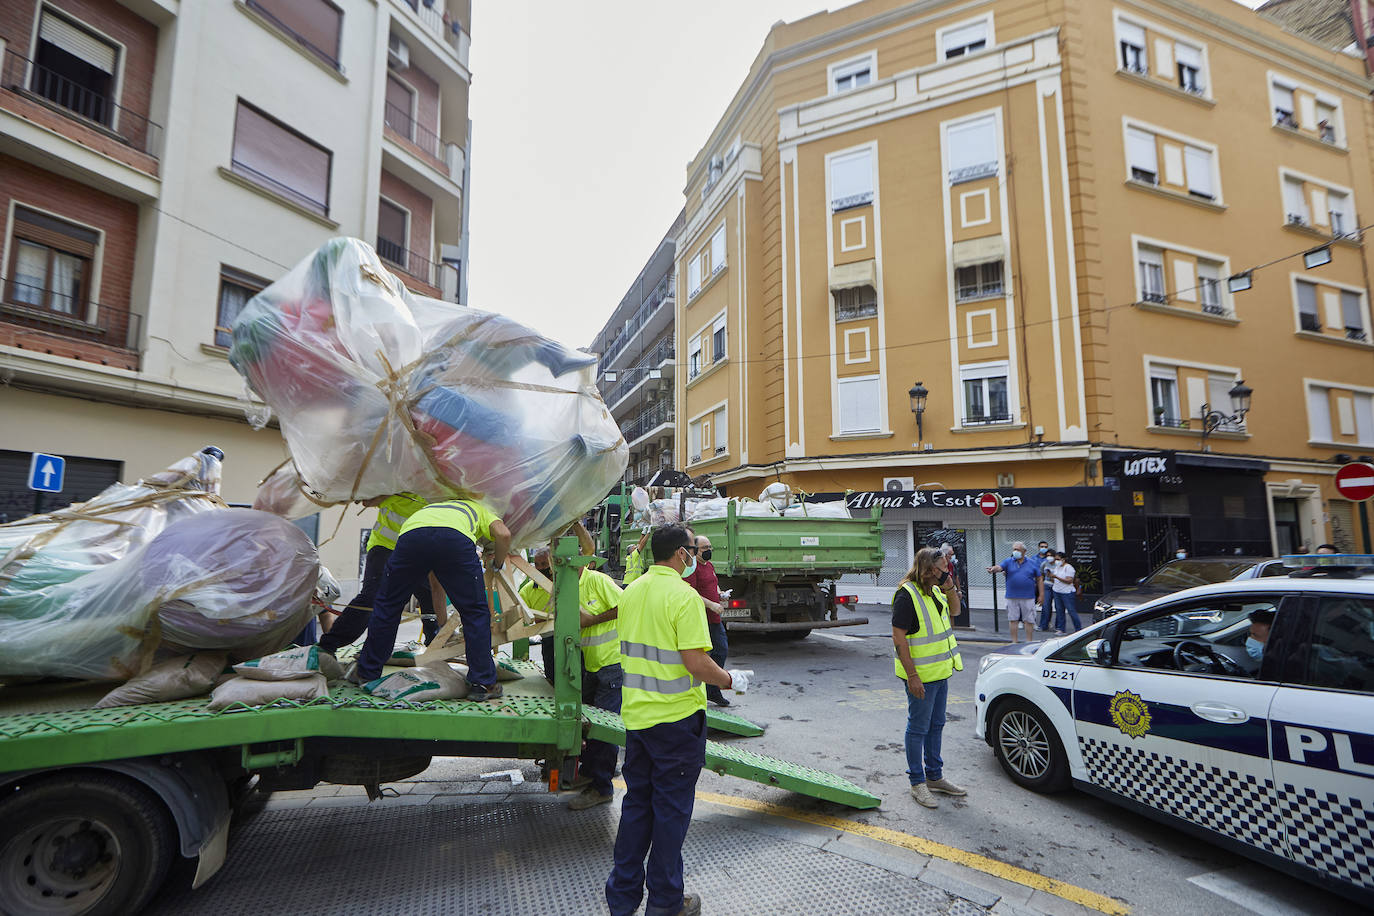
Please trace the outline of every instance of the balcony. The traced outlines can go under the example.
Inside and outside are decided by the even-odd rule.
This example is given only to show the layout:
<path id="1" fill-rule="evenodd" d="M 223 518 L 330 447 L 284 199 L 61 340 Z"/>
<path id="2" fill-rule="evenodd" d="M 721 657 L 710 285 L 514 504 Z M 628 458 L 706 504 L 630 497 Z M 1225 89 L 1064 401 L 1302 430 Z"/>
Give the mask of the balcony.
<path id="1" fill-rule="evenodd" d="M 410 113 L 388 101 L 385 107 L 384 132 L 386 137 L 416 155 L 432 168 L 451 180 L 461 185 L 463 178 L 463 149 L 462 144 L 444 139 L 432 130 L 414 119 Z"/>
<path id="2" fill-rule="evenodd" d="M 96 303 L 73 302 L 65 292 L 36 287 L 19 280 L 10 281 L 0 276 L 0 286 L 7 292 L 4 301 L 0 303 L 0 344 L 95 361 L 128 368 L 137 368 L 141 316 L 125 308 Z M 78 346 L 62 346 L 65 341 Z"/>
<path id="3" fill-rule="evenodd" d="M 665 424 L 671 424 L 675 418 L 673 402 L 669 401 L 661 401 L 644 411 L 621 430 L 626 442 L 632 445 L 656 428 Z"/>
<path id="4" fill-rule="evenodd" d="M 141 113 L 117 104 L 110 97 L 92 90 L 19 54 L 4 40 L 0 40 L 5 46 L 3 60 L 0 64 L 0 86 L 4 91 L 2 106 L 27 119 L 65 135 L 84 146 L 117 156 L 121 147 L 150 159 L 122 156 L 129 164 L 154 174 L 162 140 L 162 127 Z"/>
<path id="5" fill-rule="evenodd" d="M 398 272 L 403 283 L 414 292 L 436 299 L 441 296 L 437 271 L 447 268 L 454 269 L 442 264 L 438 265 L 420 253 L 406 249 L 404 245 L 379 236 L 376 240 L 376 251 L 383 262 L 392 267 Z"/>
<path id="6" fill-rule="evenodd" d="M 468 53 L 470 45 L 470 36 L 459 21 L 449 13 L 447 9 L 435 9 L 443 6 L 442 0 L 402 0 L 405 6 L 412 10 L 431 37 L 445 45 L 457 56 L 459 64 L 466 70 L 468 63 Z"/>
<path id="7" fill-rule="evenodd" d="M 975 426 L 980 426 L 1011 423 L 1013 417 L 1008 413 L 982 413 L 976 414 L 966 415 L 963 420 L 964 427 Z"/>
<path id="8" fill-rule="evenodd" d="M 635 314 L 626 325 L 606 347 L 598 371 L 603 371 L 620 352 L 633 336 L 638 334 L 658 308 L 668 299 L 674 295 L 676 274 L 670 273 L 664 276 L 645 298 Z"/>
<path id="9" fill-rule="evenodd" d="M 672 339 L 664 339 L 646 355 L 640 365 L 623 371 L 624 378 L 607 393 L 603 401 L 609 406 L 614 406 L 633 389 L 644 382 L 649 373 L 656 370 L 663 362 L 674 359 L 674 347 Z"/>

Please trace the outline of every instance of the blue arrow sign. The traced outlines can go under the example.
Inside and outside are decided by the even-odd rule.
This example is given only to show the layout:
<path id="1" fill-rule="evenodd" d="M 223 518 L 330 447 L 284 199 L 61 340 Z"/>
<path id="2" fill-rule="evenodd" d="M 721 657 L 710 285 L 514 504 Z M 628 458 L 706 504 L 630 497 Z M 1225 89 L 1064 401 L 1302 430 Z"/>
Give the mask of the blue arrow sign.
<path id="1" fill-rule="evenodd" d="M 65 470 L 65 459 L 59 456 L 50 455 L 41 453 L 32 453 L 28 484 L 30 489 L 40 491 L 58 493 L 63 489 Z"/>

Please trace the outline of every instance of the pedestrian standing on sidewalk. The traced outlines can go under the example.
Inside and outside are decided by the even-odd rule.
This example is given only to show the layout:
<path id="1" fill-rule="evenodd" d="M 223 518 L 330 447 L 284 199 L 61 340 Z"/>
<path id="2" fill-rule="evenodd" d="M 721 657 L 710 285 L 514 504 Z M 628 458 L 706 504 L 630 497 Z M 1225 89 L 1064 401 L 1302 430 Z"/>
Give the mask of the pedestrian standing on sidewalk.
<path id="1" fill-rule="evenodd" d="M 994 574 L 1001 572 L 1006 574 L 1005 596 L 1007 603 L 1008 618 L 1013 644 L 1018 642 L 1018 621 L 1023 623 L 1027 642 L 1032 641 L 1035 618 L 1035 606 L 1042 601 L 1043 585 L 1039 562 L 1026 556 L 1025 543 L 1017 541 L 1013 543 L 1012 555 L 997 566 L 986 567 L 988 572 Z"/>
<path id="2" fill-rule="evenodd" d="M 1041 611 L 1037 628 L 1042 632 L 1049 632 L 1053 609 L 1053 602 L 1050 572 L 1057 561 L 1054 548 L 1045 541 L 1040 541 L 1038 551 L 1038 555 L 1041 568 L 1042 581 L 1041 596 Z"/>
<path id="3" fill-rule="evenodd" d="M 1076 609 L 1076 593 L 1077 589 L 1076 570 L 1062 550 L 1056 554 L 1057 563 L 1052 572 L 1052 594 L 1056 611 L 1055 618 L 1056 635 L 1062 635 L 1066 632 L 1065 625 L 1065 611 L 1073 623 L 1073 633 L 1082 628 L 1082 624 Z"/>
<path id="4" fill-rule="evenodd" d="M 964 669 L 954 636 L 946 596 L 939 586 L 941 553 L 935 548 L 923 548 L 916 553 L 914 565 L 904 578 L 893 599 L 892 636 L 895 649 L 895 672 L 905 683 L 908 705 L 905 746 L 912 797 L 927 809 L 939 806 L 932 792 L 965 797 L 966 791 L 943 777 L 943 761 L 941 755 L 942 733 L 945 722 L 949 679 L 954 671 Z"/>
<path id="5" fill-rule="evenodd" d="M 695 570 L 685 580 L 702 596 L 712 647 L 710 656 L 722 669 L 728 656 L 728 642 L 726 630 L 722 620 L 718 578 L 711 560 L 712 548 L 709 538 L 699 535 L 696 539 L 697 553 L 697 564 Z M 708 701 L 719 707 L 729 707 L 730 703 L 719 687 L 707 684 L 706 691 Z"/>
<path id="6" fill-rule="evenodd" d="M 623 669 L 622 714 L 626 737 L 626 754 L 622 772 L 627 786 L 614 848 L 614 866 L 604 890 L 611 916 L 629 916 L 637 911 L 647 886 L 649 900 L 644 916 L 693 916 L 700 912 L 700 896 L 684 894 L 682 851 L 693 808 L 696 782 L 704 765 L 706 733 L 704 683 L 743 690 L 748 681 L 744 673 L 723 671 L 706 653 L 712 648 L 700 597 L 684 580 L 697 564 L 695 540 L 690 530 L 678 524 L 656 529 L 649 542 L 654 565 L 623 591 L 618 624 Z"/>

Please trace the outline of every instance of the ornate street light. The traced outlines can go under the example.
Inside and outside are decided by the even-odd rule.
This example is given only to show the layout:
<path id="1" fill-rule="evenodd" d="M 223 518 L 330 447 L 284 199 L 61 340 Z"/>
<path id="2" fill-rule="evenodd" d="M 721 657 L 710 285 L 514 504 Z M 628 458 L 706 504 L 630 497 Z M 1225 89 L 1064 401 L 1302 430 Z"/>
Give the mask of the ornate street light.
<path id="1" fill-rule="evenodd" d="M 927 399 L 929 392 L 919 380 L 908 392 L 911 410 L 915 416 L 918 430 L 918 442 L 923 441 L 923 416 Z"/>
<path id="2" fill-rule="evenodd" d="M 1204 403 L 1201 408 L 1202 436 L 1202 451 L 1208 451 L 1207 439 L 1210 434 L 1220 429 L 1243 429 L 1245 418 L 1251 408 L 1253 389 L 1245 384 L 1244 379 L 1239 379 L 1228 393 L 1233 411 L 1229 414 L 1222 411 L 1213 409 L 1209 403 Z"/>

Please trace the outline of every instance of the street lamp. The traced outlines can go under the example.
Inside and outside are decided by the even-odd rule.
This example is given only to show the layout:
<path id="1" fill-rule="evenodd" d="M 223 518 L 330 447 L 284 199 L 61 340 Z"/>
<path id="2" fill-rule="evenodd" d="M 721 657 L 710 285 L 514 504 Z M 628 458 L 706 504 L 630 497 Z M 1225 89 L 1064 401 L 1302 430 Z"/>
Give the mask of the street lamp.
<path id="1" fill-rule="evenodd" d="M 1311 269 L 1329 264 L 1332 260 L 1332 254 L 1330 245 L 1325 245 L 1312 249 L 1304 253 L 1303 258 L 1305 268 Z"/>
<path id="2" fill-rule="evenodd" d="M 1201 407 L 1202 439 L 1202 451 L 1208 451 L 1207 439 L 1210 434 L 1220 429 L 1229 428 L 1239 429 L 1243 428 L 1245 418 L 1251 407 L 1253 389 L 1246 385 L 1240 378 L 1228 393 L 1231 401 L 1232 413 L 1228 414 L 1218 410 L 1214 410 L 1209 403 L 1204 403 Z"/>
<path id="3" fill-rule="evenodd" d="M 923 441 L 923 417 L 927 397 L 929 392 L 919 380 L 908 392 L 911 410 L 915 416 L 918 430 L 918 442 Z"/>

